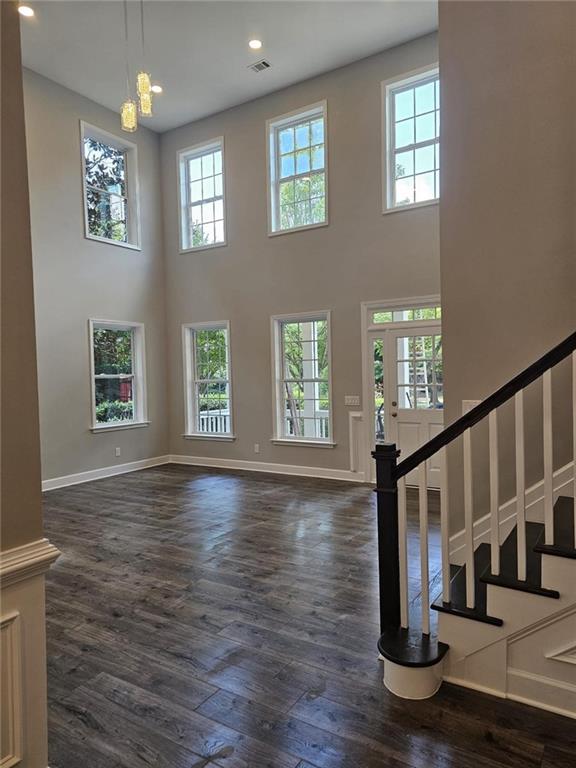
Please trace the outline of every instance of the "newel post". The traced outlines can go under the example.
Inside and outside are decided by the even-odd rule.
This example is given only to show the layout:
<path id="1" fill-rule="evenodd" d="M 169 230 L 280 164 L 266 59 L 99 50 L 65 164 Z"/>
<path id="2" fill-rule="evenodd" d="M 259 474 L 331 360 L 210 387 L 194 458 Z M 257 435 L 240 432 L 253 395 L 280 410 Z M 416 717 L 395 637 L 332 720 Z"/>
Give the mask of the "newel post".
<path id="1" fill-rule="evenodd" d="M 399 537 L 398 526 L 397 483 L 395 474 L 397 459 L 400 453 L 394 443 L 382 443 L 376 445 L 372 455 L 376 462 L 376 484 L 379 574 L 380 615 L 381 633 L 390 628 L 399 627 L 401 622 L 400 613 Z"/>

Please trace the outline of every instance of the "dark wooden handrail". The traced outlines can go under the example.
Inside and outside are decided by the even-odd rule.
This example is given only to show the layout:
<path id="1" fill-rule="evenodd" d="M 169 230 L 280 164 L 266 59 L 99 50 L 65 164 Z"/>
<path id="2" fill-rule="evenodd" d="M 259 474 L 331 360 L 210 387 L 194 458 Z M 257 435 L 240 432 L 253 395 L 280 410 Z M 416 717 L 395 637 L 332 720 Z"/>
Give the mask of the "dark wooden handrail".
<path id="1" fill-rule="evenodd" d="M 521 372 L 467 413 L 448 426 L 440 433 L 397 465 L 395 473 L 396 480 L 406 475 L 462 434 L 466 430 L 472 427 L 486 417 L 489 413 L 509 400 L 518 392 L 526 387 L 537 379 L 576 350 L 576 331 L 559 344 Z"/>

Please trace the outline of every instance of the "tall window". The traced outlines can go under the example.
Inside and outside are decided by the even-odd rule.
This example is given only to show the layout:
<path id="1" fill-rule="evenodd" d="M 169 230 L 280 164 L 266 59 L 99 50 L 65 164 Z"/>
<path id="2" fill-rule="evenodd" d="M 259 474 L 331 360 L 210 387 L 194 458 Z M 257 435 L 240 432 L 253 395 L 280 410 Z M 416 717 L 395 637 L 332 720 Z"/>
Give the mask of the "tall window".
<path id="1" fill-rule="evenodd" d="M 229 328 L 228 323 L 183 325 L 184 362 L 186 397 L 186 435 L 191 436 L 210 436 L 233 437 L 231 398 Z"/>
<path id="2" fill-rule="evenodd" d="M 303 315 L 286 318 L 275 318 L 276 392 L 276 439 L 330 442 L 332 437 L 331 429 L 330 374 L 330 341 L 328 312 L 315 315 Z"/>
<path id="3" fill-rule="evenodd" d="M 269 164 L 270 228 L 273 233 L 327 224 L 326 132 L 326 104 L 322 103 L 298 112 L 268 122 L 269 140 Z"/>
<path id="4" fill-rule="evenodd" d="M 93 429 L 145 423 L 146 413 L 144 372 L 144 328 L 141 324 L 109 322 L 90 320 L 90 332 L 92 355 L 92 385 Z"/>
<path id="5" fill-rule="evenodd" d="M 81 122 L 82 144 L 82 161 L 84 184 L 85 223 L 86 237 L 93 239 L 120 245 L 138 247 L 139 242 L 137 189 L 136 146 L 125 140 Z"/>
<path id="6" fill-rule="evenodd" d="M 386 170 L 387 208 L 391 209 L 430 203 L 440 196 L 440 148 L 439 144 L 440 126 L 440 85 L 438 71 L 434 70 L 407 79 L 388 84 L 385 93 L 387 136 Z"/>
<path id="7" fill-rule="evenodd" d="M 179 152 L 181 218 L 181 250 L 201 249 L 226 244 L 225 221 L 224 173 L 223 158 L 223 138 Z"/>

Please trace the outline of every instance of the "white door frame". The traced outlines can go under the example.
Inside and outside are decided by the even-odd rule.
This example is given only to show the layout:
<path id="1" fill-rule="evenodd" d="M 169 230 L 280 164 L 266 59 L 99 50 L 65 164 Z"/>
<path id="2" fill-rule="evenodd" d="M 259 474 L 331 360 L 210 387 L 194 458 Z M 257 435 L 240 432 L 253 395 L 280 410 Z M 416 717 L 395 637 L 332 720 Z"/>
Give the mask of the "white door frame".
<path id="1" fill-rule="evenodd" d="M 391 329 L 397 330 L 414 328 L 415 324 L 421 327 L 429 323 L 431 327 L 437 326 L 439 321 L 399 321 L 374 324 L 372 320 L 372 312 L 380 310 L 385 311 L 394 310 L 398 311 L 404 309 L 441 306 L 441 299 L 439 294 L 434 295 L 377 301 L 361 302 L 362 366 L 363 417 L 366 427 L 364 431 L 363 464 L 365 468 L 365 482 L 374 482 L 374 461 L 371 455 L 375 445 L 374 431 L 372 421 L 372 400 L 373 396 L 372 363 L 369 352 L 369 342 L 371 332 L 384 332 Z"/>

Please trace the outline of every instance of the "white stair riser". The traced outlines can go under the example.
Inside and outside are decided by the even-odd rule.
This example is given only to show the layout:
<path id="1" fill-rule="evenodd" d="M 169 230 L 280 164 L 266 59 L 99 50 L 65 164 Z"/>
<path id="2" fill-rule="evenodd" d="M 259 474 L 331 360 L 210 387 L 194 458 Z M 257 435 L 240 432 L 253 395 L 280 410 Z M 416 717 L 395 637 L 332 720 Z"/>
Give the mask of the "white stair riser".
<path id="1" fill-rule="evenodd" d="M 542 586 L 546 588 L 558 589 L 562 597 L 570 595 L 576 599 L 576 560 L 556 556 L 546 555 L 542 555 Z"/>

